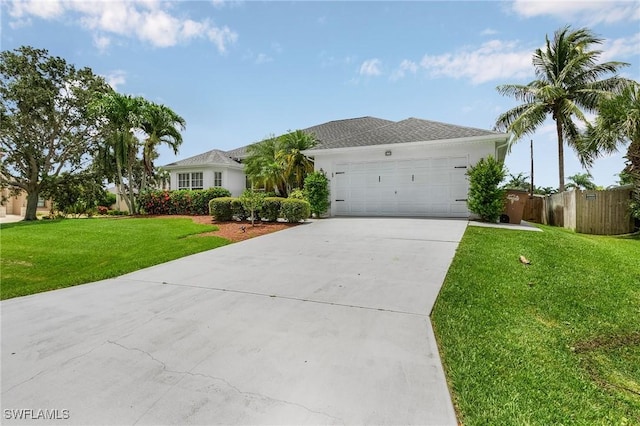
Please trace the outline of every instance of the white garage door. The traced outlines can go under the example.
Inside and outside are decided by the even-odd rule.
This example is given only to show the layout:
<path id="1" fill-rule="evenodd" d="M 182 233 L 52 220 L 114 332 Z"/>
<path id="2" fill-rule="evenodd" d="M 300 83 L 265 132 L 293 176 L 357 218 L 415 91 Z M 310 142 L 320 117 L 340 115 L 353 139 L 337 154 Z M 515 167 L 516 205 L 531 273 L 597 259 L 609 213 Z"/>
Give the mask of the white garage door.
<path id="1" fill-rule="evenodd" d="M 336 192 L 333 198 L 337 215 L 388 216 L 425 216 L 448 217 L 468 217 L 468 212 L 466 202 L 468 187 L 466 176 L 467 159 L 463 157 L 455 158 L 433 158 L 413 160 L 337 164 L 335 170 Z"/>

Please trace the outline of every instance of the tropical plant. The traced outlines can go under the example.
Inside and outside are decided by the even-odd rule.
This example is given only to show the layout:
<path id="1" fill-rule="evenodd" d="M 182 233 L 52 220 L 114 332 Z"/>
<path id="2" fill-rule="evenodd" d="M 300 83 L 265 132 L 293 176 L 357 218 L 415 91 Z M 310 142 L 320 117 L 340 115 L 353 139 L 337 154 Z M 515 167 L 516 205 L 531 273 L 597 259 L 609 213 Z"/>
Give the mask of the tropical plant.
<path id="1" fill-rule="evenodd" d="M 282 147 L 280 139 L 274 136 L 272 136 L 250 146 L 246 149 L 248 155 L 245 161 L 245 172 L 253 186 L 258 187 L 262 187 L 267 191 L 273 191 L 278 195 L 282 195 L 286 194 L 286 187 L 284 179 L 284 167 L 280 160 Z"/>
<path id="2" fill-rule="evenodd" d="M 140 127 L 141 106 L 145 102 L 143 98 L 120 94 L 114 91 L 110 91 L 96 100 L 92 106 L 92 110 L 97 120 L 103 123 L 101 135 L 103 142 L 99 148 L 95 160 L 107 179 L 115 183 L 118 194 L 124 199 L 130 213 L 134 214 L 138 213 L 138 205 L 136 201 L 136 193 L 139 186 L 135 184 L 134 169 L 136 165 L 139 142 L 134 134 L 134 130 Z"/>
<path id="3" fill-rule="evenodd" d="M 555 188 L 551 187 L 536 187 L 534 191 L 535 194 L 542 195 L 551 195 L 556 193 L 559 191 Z"/>
<path id="4" fill-rule="evenodd" d="M 254 186 L 264 188 L 266 192 L 274 191 L 277 196 L 286 196 L 295 188 L 302 189 L 306 175 L 313 171 L 313 163 L 302 151 L 314 147 L 316 140 L 314 136 L 300 130 L 296 130 L 278 137 L 272 136 L 248 147 L 247 152 L 248 156 L 245 161 L 245 172 Z"/>
<path id="5" fill-rule="evenodd" d="M 506 171 L 503 164 L 495 159 L 492 155 L 482 159 L 476 165 L 471 167 L 467 172 L 469 179 L 469 187 L 467 203 L 470 211 L 480 216 L 481 220 L 489 222 L 495 223 L 504 209 L 504 197 L 505 191 L 499 185 L 504 179 Z"/>
<path id="6" fill-rule="evenodd" d="M 595 190 L 597 189 L 597 185 L 592 181 L 593 177 L 590 173 L 578 173 L 568 177 L 569 182 L 565 186 L 566 189 Z"/>
<path id="7" fill-rule="evenodd" d="M 284 167 L 284 179 L 287 184 L 287 192 L 290 192 L 292 188 L 302 189 L 305 178 L 307 174 L 312 172 L 314 168 L 313 163 L 302 151 L 312 148 L 316 143 L 315 135 L 304 132 L 301 130 L 296 130 L 281 136 L 281 150 L 279 154 L 280 160 Z"/>
<path id="8" fill-rule="evenodd" d="M 626 81 L 616 76 L 601 79 L 604 75 L 614 74 L 622 67 L 629 64 L 618 62 L 597 62 L 601 54 L 601 50 L 591 50 L 592 45 L 600 45 L 603 41 L 586 28 L 574 30 L 567 26 L 556 31 L 552 41 L 547 36 L 545 49 L 536 49 L 532 59 L 537 79 L 525 85 L 509 84 L 498 86 L 496 90 L 503 95 L 510 96 L 523 103 L 500 115 L 496 122 L 496 129 L 511 132 L 510 147 L 523 136 L 534 133 L 544 122 L 549 115 L 555 122 L 558 145 L 559 171 L 559 190 L 564 192 L 564 142 L 581 153 L 580 133 L 578 126 L 574 119 L 587 126 L 588 122 L 584 112 L 595 112 L 599 103 L 607 94 L 620 90 Z"/>
<path id="9" fill-rule="evenodd" d="M 180 131 L 185 129 L 186 123 L 184 119 L 169 108 L 165 106 L 149 102 L 143 102 L 140 109 L 140 128 L 146 135 L 143 145 L 142 157 L 144 168 L 143 178 L 140 190 L 142 191 L 146 190 L 148 181 L 154 178 L 154 169 L 153 160 L 157 155 L 157 146 L 161 144 L 166 144 L 173 150 L 174 154 L 178 154 L 178 149 L 183 140 Z"/>
<path id="10" fill-rule="evenodd" d="M 12 51 L 0 52 L 0 150 L 2 154 L 0 165 L 0 185 L 27 192 L 27 200 L 25 220 L 36 220 L 37 203 L 40 193 L 53 189 L 56 179 L 62 172 L 75 173 L 83 169 L 94 146 L 97 124 L 87 115 L 87 108 L 96 94 L 110 90 L 104 79 L 95 75 L 90 68 L 77 69 L 62 58 L 50 56 L 47 50 L 24 46 Z"/>
<path id="11" fill-rule="evenodd" d="M 305 178 L 304 185 L 304 191 L 306 198 L 310 204 L 311 212 L 318 218 L 327 211 L 330 205 L 330 201 L 329 196 L 330 196 L 329 181 L 323 171 L 316 171 L 311 173 Z"/>
<path id="12" fill-rule="evenodd" d="M 589 163 L 599 156 L 616 151 L 620 145 L 629 143 L 626 156 L 626 167 L 620 175 L 622 181 L 623 175 L 625 181 L 634 185 L 631 207 L 633 216 L 640 219 L 640 84 L 632 80 L 618 95 L 608 97 L 602 100 L 599 105 L 599 114 L 595 121 L 595 125 L 588 128 L 584 139 L 584 151 L 587 163 Z"/>
<path id="13" fill-rule="evenodd" d="M 509 173 L 509 179 L 503 186 L 504 189 L 509 189 L 528 191 L 530 190 L 530 183 L 528 180 L 528 176 L 521 172 L 516 175 Z"/>

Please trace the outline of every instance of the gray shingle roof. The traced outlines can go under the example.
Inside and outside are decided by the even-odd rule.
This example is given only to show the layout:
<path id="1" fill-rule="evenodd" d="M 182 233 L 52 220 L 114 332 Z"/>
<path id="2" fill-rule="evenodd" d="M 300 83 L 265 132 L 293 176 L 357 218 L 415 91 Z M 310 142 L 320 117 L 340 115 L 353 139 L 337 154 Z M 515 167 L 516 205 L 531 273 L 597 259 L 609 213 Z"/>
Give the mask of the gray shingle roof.
<path id="1" fill-rule="evenodd" d="M 225 151 L 217 150 L 215 149 L 210 151 L 172 163 L 166 165 L 165 167 L 174 166 L 195 166 L 215 164 L 226 165 L 239 165 L 239 163 L 230 158 Z"/>
<path id="2" fill-rule="evenodd" d="M 409 118 L 398 122 L 367 116 L 364 117 L 332 121 L 304 129 L 304 132 L 314 134 L 319 143 L 309 151 L 317 150 L 390 144 L 439 140 L 443 140 L 492 135 L 498 136 L 506 136 L 506 134 L 492 131 L 414 118 Z M 197 166 L 209 164 L 238 165 L 240 160 L 247 156 L 246 151 L 250 144 L 229 151 L 213 150 L 182 160 L 166 165 L 169 166 Z"/>
<path id="3" fill-rule="evenodd" d="M 493 135 L 501 136 L 506 134 L 481 129 L 473 128 L 414 118 L 410 118 L 397 122 L 392 122 L 385 120 L 386 124 L 379 126 L 375 125 L 366 131 L 329 140 L 323 140 L 309 151 L 324 149 L 328 149 L 402 143 L 425 141 L 454 139 L 470 137 Z"/>
<path id="4" fill-rule="evenodd" d="M 304 132 L 314 134 L 319 143 L 318 146 L 330 145 L 335 143 L 340 140 L 353 137 L 357 137 L 387 125 L 395 123 L 392 121 L 369 116 L 358 118 L 339 120 L 329 122 L 303 129 Z"/>

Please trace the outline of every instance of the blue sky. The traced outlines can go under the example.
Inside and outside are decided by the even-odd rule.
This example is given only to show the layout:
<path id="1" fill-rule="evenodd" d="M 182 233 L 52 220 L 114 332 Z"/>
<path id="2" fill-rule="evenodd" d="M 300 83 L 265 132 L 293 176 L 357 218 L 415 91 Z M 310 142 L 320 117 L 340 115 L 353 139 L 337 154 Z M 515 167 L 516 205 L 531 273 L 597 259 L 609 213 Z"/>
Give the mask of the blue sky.
<path id="1" fill-rule="evenodd" d="M 508 83 L 526 83 L 534 78 L 531 55 L 560 26 L 588 27 L 604 40 L 602 59 L 630 62 L 621 75 L 640 81 L 640 2 L 517 1 L 513 2 L 457 1 L 372 2 L 248 1 L 43 1 L 2 1 L 1 42 L 3 51 L 25 45 L 46 49 L 79 67 L 86 66 L 104 77 L 121 93 L 143 96 L 152 101 L 166 104 L 186 119 L 187 127 L 178 156 L 163 148 L 156 164 L 164 164 L 216 148 L 226 150 L 253 143 L 273 134 L 304 128 L 332 120 L 369 116 L 397 120 L 413 117 L 491 130 L 499 114 L 516 105 L 515 101 L 497 94 L 496 85 Z M 536 185 L 557 187 L 557 144 L 551 120 L 531 138 L 527 137 L 515 146 L 505 162 L 511 173 L 529 172 L 529 139 L 534 139 Z M 605 186 L 615 183 L 624 163 L 622 153 L 598 160 L 591 171 L 597 184 Z M 582 171 L 572 152 L 566 149 L 565 171 L 568 176 Z"/>

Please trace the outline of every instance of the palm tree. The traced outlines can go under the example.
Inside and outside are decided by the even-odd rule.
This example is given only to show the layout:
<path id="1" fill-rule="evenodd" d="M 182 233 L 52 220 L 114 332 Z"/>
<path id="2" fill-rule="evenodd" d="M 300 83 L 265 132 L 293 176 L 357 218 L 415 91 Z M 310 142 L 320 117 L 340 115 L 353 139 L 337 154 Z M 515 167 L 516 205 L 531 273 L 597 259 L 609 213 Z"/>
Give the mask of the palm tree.
<path id="1" fill-rule="evenodd" d="M 282 144 L 282 150 L 280 154 L 280 158 L 284 166 L 285 178 L 289 189 L 294 186 L 302 190 L 304 180 L 308 173 L 313 172 L 314 166 L 312 161 L 301 152 L 311 148 L 316 144 L 316 137 L 312 134 L 306 133 L 301 130 L 297 130 L 281 136 Z"/>
<path id="2" fill-rule="evenodd" d="M 248 155 L 245 161 L 245 172 L 252 184 L 258 186 L 262 186 L 268 191 L 272 190 L 279 195 L 286 195 L 286 187 L 284 179 L 284 167 L 280 161 L 280 154 L 282 147 L 280 139 L 272 136 L 250 146 L 246 149 Z"/>
<path id="3" fill-rule="evenodd" d="M 516 175 L 509 173 L 509 180 L 503 187 L 507 189 L 512 189 L 528 191 L 530 190 L 530 184 L 527 175 L 521 172 Z"/>
<path id="4" fill-rule="evenodd" d="M 525 85 L 511 84 L 498 86 L 496 90 L 503 95 L 511 96 L 524 103 L 500 115 L 496 122 L 496 129 L 511 132 L 510 147 L 523 136 L 534 133 L 543 123 L 549 115 L 555 121 L 558 144 L 559 174 L 559 190 L 564 192 L 564 142 L 576 149 L 579 145 L 579 129 L 575 119 L 587 125 L 586 112 L 594 112 L 602 98 L 608 93 L 617 92 L 623 85 L 625 80 L 616 76 L 600 79 L 604 75 L 615 73 L 622 67 L 629 65 L 621 62 L 596 63 L 602 51 L 590 49 L 592 45 L 599 45 L 603 41 L 586 28 L 573 31 L 567 26 L 556 31 L 552 41 L 546 36 L 546 47 L 535 51 L 532 60 L 537 79 Z"/>
<path id="5" fill-rule="evenodd" d="M 569 189 L 597 190 L 597 185 L 592 181 L 593 177 L 590 173 L 579 173 L 568 177 L 569 182 L 565 187 Z"/>
<path id="6" fill-rule="evenodd" d="M 154 175 L 154 169 L 153 160 L 157 155 L 156 150 L 157 146 L 164 143 L 173 149 L 174 153 L 178 154 L 178 149 L 183 140 L 180 131 L 185 129 L 186 123 L 184 119 L 169 108 L 165 106 L 145 101 L 141 106 L 140 115 L 140 128 L 146 135 L 143 146 L 143 158 L 144 172 L 141 186 L 141 190 L 146 189 L 147 183 Z"/>
<path id="7" fill-rule="evenodd" d="M 626 157 L 627 163 L 623 172 L 634 185 L 634 206 L 635 215 L 640 219 L 640 83 L 630 80 L 628 84 L 618 95 L 611 96 L 603 99 L 599 105 L 599 113 L 594 126 L 590 126 L 585 134 L 583 156 L 585 157 L 584 161 L 589 164 L 599 156 L 610 153 L 615 152 L 619 146 L 629 142 Z"/>
<path id="8" fill-rule="evenodd" d="M 125 201 L 130 213 L 137 213 L 137 207 L 135 199 L 134 170 L 137 159 L 138 141 L 133 132 L 140 125 L 140 106 L 145 102 L 143 98 L 124 95 L 112 91 L 99 97 L 92 106 L 93 112 L 102 123 L 102 135 L 104 143 L 98 150 L 98 160 L 101 164 L 103 170 L 113 172 L 113 176 L 108 177 L 114 179 L 118 193 Z"/>

